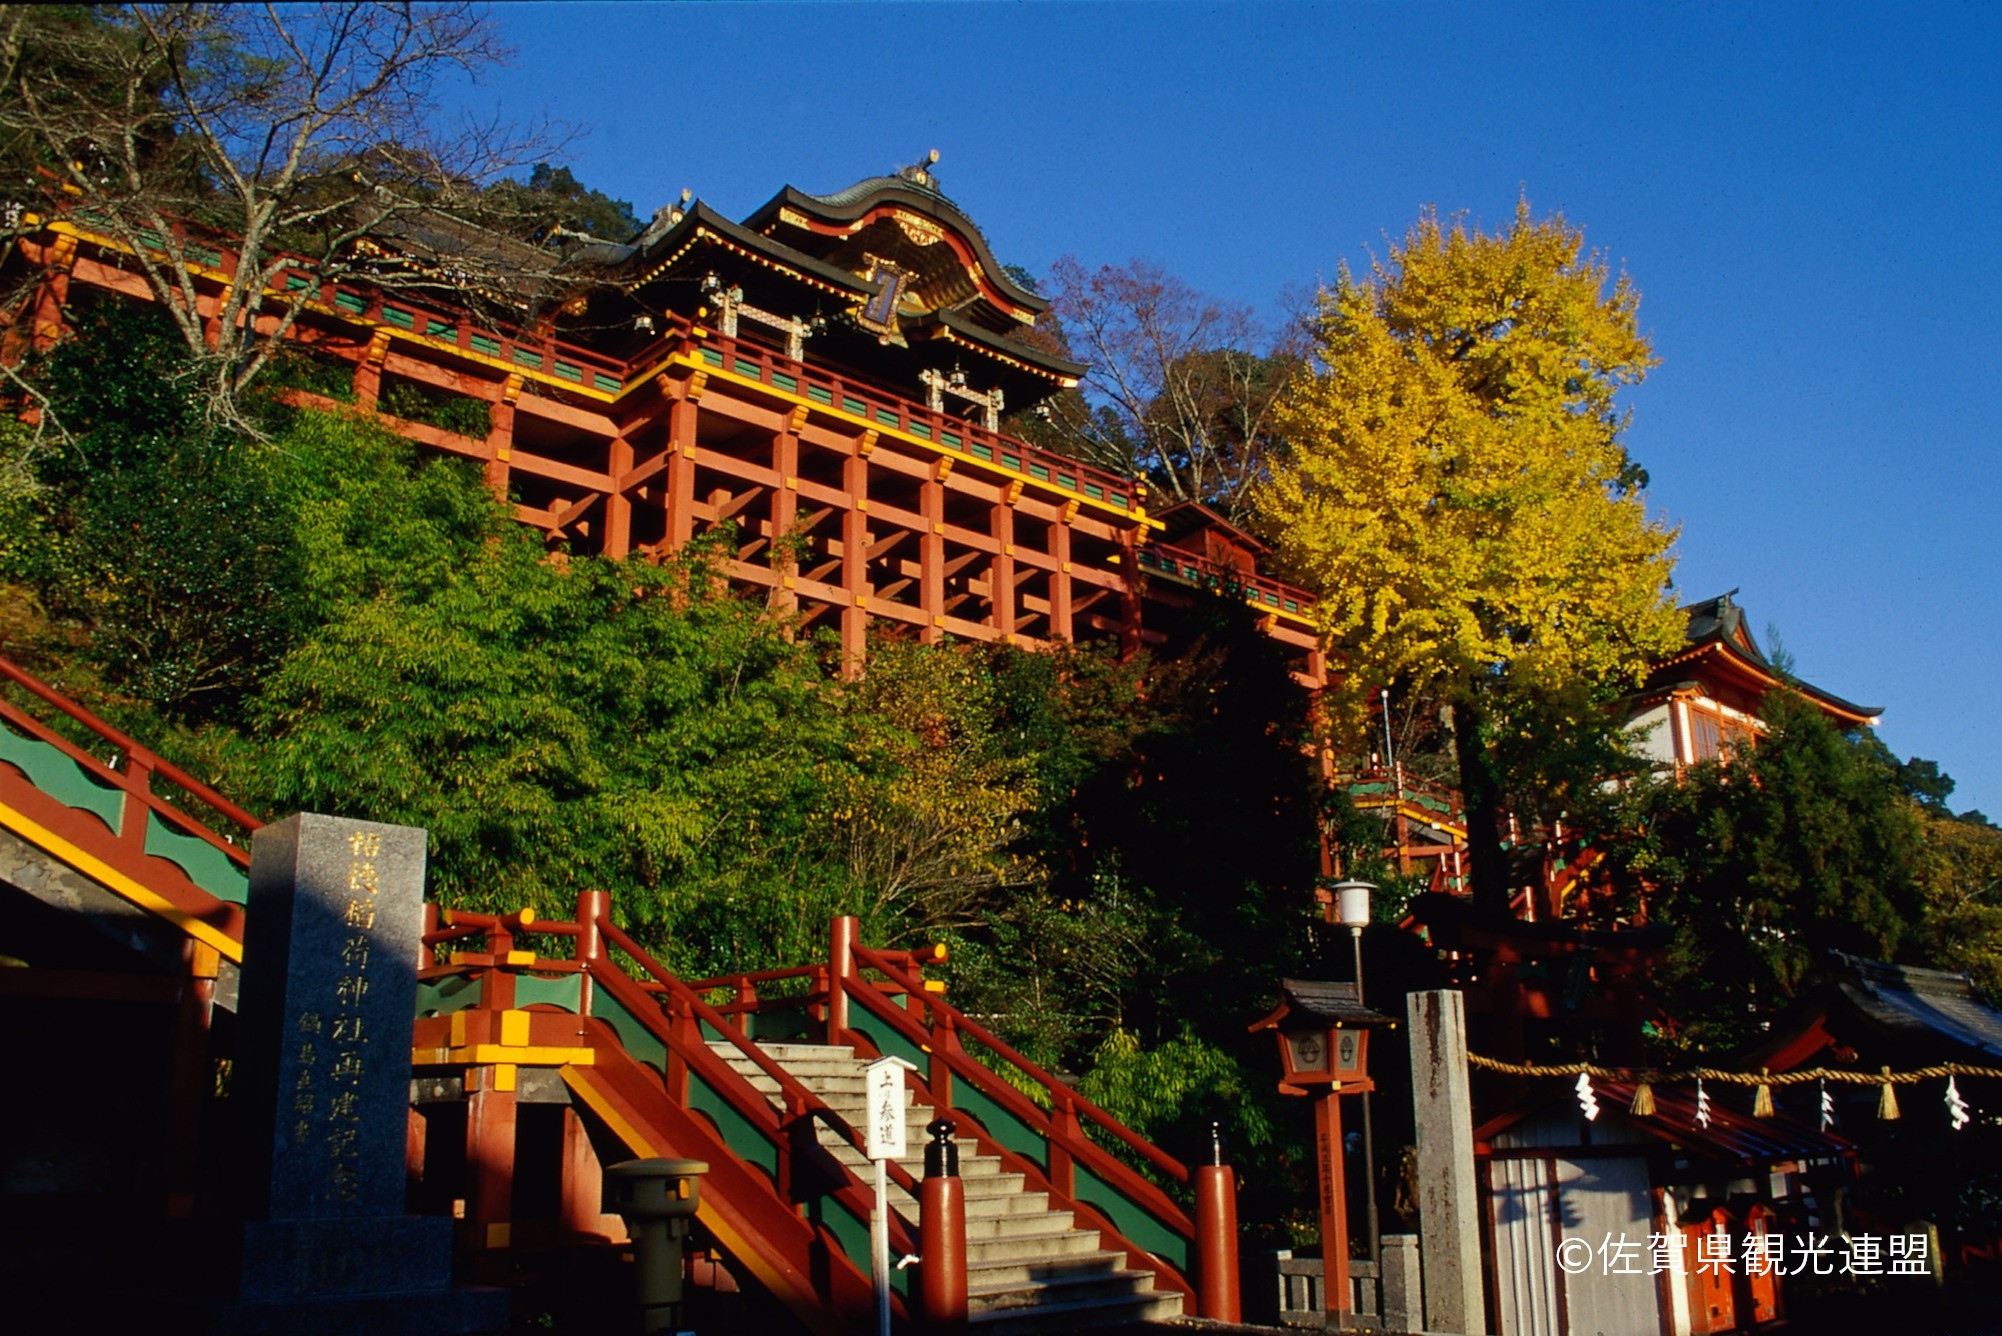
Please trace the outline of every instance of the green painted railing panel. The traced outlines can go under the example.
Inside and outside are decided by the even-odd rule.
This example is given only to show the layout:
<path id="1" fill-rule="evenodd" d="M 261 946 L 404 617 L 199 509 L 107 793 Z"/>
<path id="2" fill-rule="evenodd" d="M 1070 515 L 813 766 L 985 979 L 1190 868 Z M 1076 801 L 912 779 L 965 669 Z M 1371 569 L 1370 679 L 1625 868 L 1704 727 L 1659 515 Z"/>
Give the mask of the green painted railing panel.
<path id="1" fill-rule="evenodd" d="M 667 1052 L 666 1044 L 649 1030 L 627 1009 L 604 988 L 593 989 L 591 1015 L 611 1025 L 629 1055 L 665 1073 Z"/>
<path id="2" fill-rule="evenodd" d="M 415 317 L 413 313 L 395 307 L 385 306 L 382 313 L 383 319 L 388 323 L 408 330 L 414 328 L 415 322 Z"/>
<path id="3" fill-rule="evenodd" d="M 786 1041 L 811 1042 L 811 1021 L 803 1004 L 797 1007 L 759 1011 L 742 1017 L 747 1033 L 758 1042 Z"/>
<path id="4" fill-rule="evenodd" d="M 849 1028 L 864 1036 L 875 1047 L 879 1054 L 901 1058 L 915 1065 L 921 1078 L 929 1081 L 931 1055 L 891 1026 L 863 1009 L 861 1005 L 851 1000 Z"/>
<path id="5" fill-rule="evenodd" d="M 691 1071 L 688 1078 L 688 1105 L 691 1110 L 704 1114 L 716 1127 L 726 1146 L 742 1160 L 758 1166 L 776 1185 L 778 1168 L 778 1150 L 762 1130 L 736 1109 L 726 1098 Z"/>
<path id="6" fill-rule="evenodd" d="M 0 726 L 0 760 L 18 768 L 35 787 L 66 806 L 88 812 L 98 817 L 113 834 L 117 833 L 126 794 L 100 784 L 77 763 L 53 744 L 23 736 Z"/>
<path id="7" fill-rule="evenodd" d="M 709 365 L 719 367 L 723 366 L 723 357 L 720 351 L 712 348 L 704 348 L 700 350 L 702 359 Z"/>
<path id="8" fill-rule="evenodd" d="M 866 1219 L 860 1219 L 838 1200 L 830 1195 L 810 1200 L 807 1213 L 809 1220 L 825 1229 L 853 1265 L 866 1276 L 872 1269 L 870 1230 Z M 890 1282 L 894 1293 L 908 1297 L 911 1268 L 892 1269 Z"/>
<path id="9" fill-rule="evenodd" d="M 1164 1260 L 1186 1275 L 1189 1269 L 1188 1240 L 1110 1184 L 1081 1165 L 1074 1165 L 1074 1197 L 1098 1209 L 1128 1241 Z"/>
<path id="10" fill-rule="evenodd" d="M 483 990 L 483 980 L 475 976 L 453 975 L 418 983 L 416 994 L 416 1015 L 421 1017 L 446 1015 L 475 1007 L 479 1004 Z"/>
<path id="11" fill-rule="evenodd" d="M 570 974 L 547 977 L 528 974 L 516 975 L 515 988 L 516 1008 L 540 1004 L 554 1005 L 573 1013 L 581 1011 L 582 975 Z"/>
<path id="12" fill-rule="evenodd" d="M 827 387 L 809 384 L 807 391 L 808 397 L 823 404 L 832 405 L 832 391 Z"/>
<path id="13" fill-rule="evenodd" d="M 222 851 L 203 840 L 176 830 L 149 809 L 144 847 L 144 853 L 174 862 L 195 884 L 221 900 L 240 905 L 247 904 L 247 874 Z"/>
<path id="14" fill-rule="evenodd" d="M 1047 1142 L 1039 1131 L 1004 1108 L 996 1101 L 956 1074 L 951 1084 L 951 1100 L 954 1107 L 972 1116 L 1006 1149 L 1032 1162 L 1047 1173 L 1049 1163 Z"/>
<path id="15" fill-rule="evenodd" d="M 593 372 L 593 382 L 596 388 L 602 391 L 616 393 L 623 389 L 623 382 L 616 377 L 603 373 Z"/>

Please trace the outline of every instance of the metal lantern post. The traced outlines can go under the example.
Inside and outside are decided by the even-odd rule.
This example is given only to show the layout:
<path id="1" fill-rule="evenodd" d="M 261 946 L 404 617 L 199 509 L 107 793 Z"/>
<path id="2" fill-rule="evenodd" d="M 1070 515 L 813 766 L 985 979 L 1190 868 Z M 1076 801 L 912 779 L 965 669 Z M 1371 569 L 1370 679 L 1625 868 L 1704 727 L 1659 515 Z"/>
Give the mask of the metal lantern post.
<path id="1" fill-rule="evenodd" d="M 1380 889 L 1371 883 L 1350 879 L 1333 886 L 1337 921 L 1350 929 L 1353 943 L 1356 997 L 1358 1005 L 1366 1005 L 1361 941 L 1363 929 L 1371 920 L 1371 896 Z M 1366 1090 L 1361 1097 L 1365 1168 L 1365 1192 L 1368 1256 L 1372 1263 L 1380 1263 L 1380 1240 L 1372 1114 L 1372 1091 Z"/>

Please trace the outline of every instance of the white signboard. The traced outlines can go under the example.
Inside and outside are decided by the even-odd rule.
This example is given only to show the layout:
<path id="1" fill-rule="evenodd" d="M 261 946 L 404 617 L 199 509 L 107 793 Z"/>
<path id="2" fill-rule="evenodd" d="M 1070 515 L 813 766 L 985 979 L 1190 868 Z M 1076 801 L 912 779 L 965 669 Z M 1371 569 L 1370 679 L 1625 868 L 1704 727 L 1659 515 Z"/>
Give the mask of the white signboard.
<path id="1" fill-rule="evenodd" d="M 903 1159 L 907 1148 L 907 1109 L 904 1072 L 913 1068 L 912 1064 L 895 1057 L 883 1057 L 869 1064 L 865 1069 L 867 1102 L 866 1155 L 877 1161 Z"/>

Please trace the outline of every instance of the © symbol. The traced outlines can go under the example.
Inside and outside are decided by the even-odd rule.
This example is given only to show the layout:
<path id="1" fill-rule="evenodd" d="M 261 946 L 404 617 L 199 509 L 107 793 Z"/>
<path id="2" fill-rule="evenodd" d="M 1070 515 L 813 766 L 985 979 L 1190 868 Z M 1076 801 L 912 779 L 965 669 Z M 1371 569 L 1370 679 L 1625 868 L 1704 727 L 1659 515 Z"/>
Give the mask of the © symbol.
<path id="1" fill-rule="evenodd" d="M 1594 1249 L 1585 1239 L 1577 1237 L 1563 1239 L 1559 1246 L 1557 1256 L 1559 1266 L 1567 1274 L 1574 1275 L 1583 1273 L 1590 1266 Z"/>

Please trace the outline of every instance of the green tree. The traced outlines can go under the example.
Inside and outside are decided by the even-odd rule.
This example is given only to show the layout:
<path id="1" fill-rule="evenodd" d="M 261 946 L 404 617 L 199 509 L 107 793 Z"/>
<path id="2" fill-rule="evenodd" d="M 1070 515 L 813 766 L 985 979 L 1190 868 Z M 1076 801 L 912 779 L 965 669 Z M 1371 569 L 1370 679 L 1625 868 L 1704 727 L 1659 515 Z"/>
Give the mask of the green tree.
<path id="1" fill-rule="evenodd" d="M 1770 1016 L 1817 977 L 1831 949 L 1887 960 L 1919 946 L 1926 848 L 1918 810 L 1901 791 L 1897 763 L 1873 736 L 1841 734 L 1814 706 L 1789 691 L 1769 694 L 1762 712 L 1767 729 L 1755 748 L 1636 788 L 1628 794 L 1630 838 L 1612 844 L 1608 859 L 1632 893 L 1647 896 L 1649 916 L 1675 928 L 1665 976 L 1658 980 L 1676 1025 L 1675 1043 L 1687 1051 L 1716 1053 L 1736 1047 L 1757 1035 L 1760 1015 Z"/>
<path id="2" fill-rule="evenodd" d="M 1327 638 L 1345 670 L 1331 701 L 1335 719 L 1362 740 L 1369 697 L 1382 685 L 1445 701 L 1468 819 L 1471 868 L 1478 902 L 1505 911 L 1510 890 L 1499 830 L 1504 788 L 1497 763 L 1503 696 L 1526 701 L 1566 683 L 1617 683 L 1678 642 L 1682 628 L 1668 589 L 1672 532 L 1646 515 L 1645 477 L 1620 444 L 1627 418 L 1615 398 L 1654 363 L 1636 319 L 1637 294 L 1624 278 L 1610 285 L 1607 266 L 1561 218 L 1535 219 L 1524 202 L 1507 230 L 1492 236 L 1429 213 L 1362 279 L 1344 270 L 1334 290 L 1321 294 L 1315 372 L 1293 380 L 1275 419 L 1289 446 L 1260 495 L 1261 516 L 1293 573 L 1318 591 Z M 1587 716 L 1581 727 L 1611 728 Z"/>

